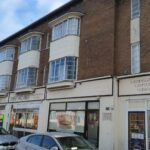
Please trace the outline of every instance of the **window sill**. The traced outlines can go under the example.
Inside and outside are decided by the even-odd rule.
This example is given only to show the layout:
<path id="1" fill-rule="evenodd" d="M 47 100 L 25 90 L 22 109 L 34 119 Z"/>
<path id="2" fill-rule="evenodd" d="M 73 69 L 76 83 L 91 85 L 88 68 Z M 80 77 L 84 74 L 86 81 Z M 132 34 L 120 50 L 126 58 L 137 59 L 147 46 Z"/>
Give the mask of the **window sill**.
<path id="1" fill-rule="evenodd" d="M 33 93 L 34 92 L 34 88 L 32 87 L 27 87 L 29 88 L 25 88 L 17 89 L 16 88 L 15 93 L 19 94 L 20 93 Z"/>
<path id="2" fill-rule="evenodd" d="M 70 81 L 65 81 L 53 83 L 51 83 L 47 85 L 47 89 L 52 90 L 58 90 L 61 89 L 59 90 L 69 88 L 74 88 L 75 84 L 72 80 Z"/>

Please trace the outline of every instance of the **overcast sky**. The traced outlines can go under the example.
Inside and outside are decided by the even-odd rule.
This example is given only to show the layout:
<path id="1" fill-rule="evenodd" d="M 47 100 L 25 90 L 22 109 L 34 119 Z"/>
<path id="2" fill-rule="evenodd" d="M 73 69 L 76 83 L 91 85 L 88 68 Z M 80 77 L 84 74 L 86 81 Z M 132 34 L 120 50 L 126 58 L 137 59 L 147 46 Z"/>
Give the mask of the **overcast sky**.
<path id="1" fill-rule="evenodd" d="M 69 1 L 70 0 L 0 0 L 0 41 L 6 38 L 12 34 L 18 31 L 28 25 L 40 18 L 47 14 L 53 10 L 59 7 L 65 3 Z"/>

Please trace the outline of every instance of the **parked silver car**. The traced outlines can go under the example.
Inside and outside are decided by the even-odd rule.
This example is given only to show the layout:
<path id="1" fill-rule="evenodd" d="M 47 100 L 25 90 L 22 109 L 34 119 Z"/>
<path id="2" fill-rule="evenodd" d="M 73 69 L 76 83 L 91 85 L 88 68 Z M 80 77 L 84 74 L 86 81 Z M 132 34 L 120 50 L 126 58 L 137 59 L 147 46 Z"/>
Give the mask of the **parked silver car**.
<path id="1" fill-rule="evenodd" d="M 18 142 L 18 138 L 14 136 L 9 134 L 6 130 L 1 127 L 0 128 L 0 150 L 15 150 L 15 147 Z"/>
<path id="2" fill-rule="evenodd" d="M 74 134 L 63 133 L 59 132 L 49 132 L 51 133 L 39 134 L 35 134 L 29 135 L 20 139 L 20 140 L 16 147 L 16 150 L 95 150 L 86 140 L 79 136 Z"/>

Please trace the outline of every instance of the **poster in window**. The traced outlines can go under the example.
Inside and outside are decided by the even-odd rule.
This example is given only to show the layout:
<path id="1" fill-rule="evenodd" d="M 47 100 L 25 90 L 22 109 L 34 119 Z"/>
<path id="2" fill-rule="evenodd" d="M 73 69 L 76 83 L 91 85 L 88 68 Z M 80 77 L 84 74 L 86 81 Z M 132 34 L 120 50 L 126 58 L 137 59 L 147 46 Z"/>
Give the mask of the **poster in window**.
<path id="1" fill-rule="evenodd" d="M 57 111 L 59 112 L 55 111 L 52 111 L 50 116 L 50 120 L 49 129 L 52 130 L 58 130 L 56 131 L 63 130 L 70 130 L 70 131 L 83 133 L 84 132 L 85 116 L 85 112 L 83 111 Z"/>

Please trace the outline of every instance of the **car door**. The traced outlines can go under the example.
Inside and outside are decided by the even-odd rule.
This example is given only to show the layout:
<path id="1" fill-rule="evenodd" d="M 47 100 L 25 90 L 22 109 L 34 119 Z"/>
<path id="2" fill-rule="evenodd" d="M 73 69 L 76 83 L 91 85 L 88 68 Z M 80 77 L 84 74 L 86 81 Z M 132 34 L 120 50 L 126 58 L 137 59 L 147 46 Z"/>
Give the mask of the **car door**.
<path id="1" fill-rule="evenodd" d="M 44 135 L 43 138 L 41 146 L 47 150 L 49 150 L 53 147 L 58 147 L 59 150 L 61 149 L 59 147 L 55 140 L 51 137 L 46 135 Z"/>
<path id="2" fill-rule="evenodd" d="M 29 137 L 26 142 L 25 146 L 25 150 L 46 150 L 42 148 L 41 145 L 43 137 L 43 135 L 33 135 Z"/>

